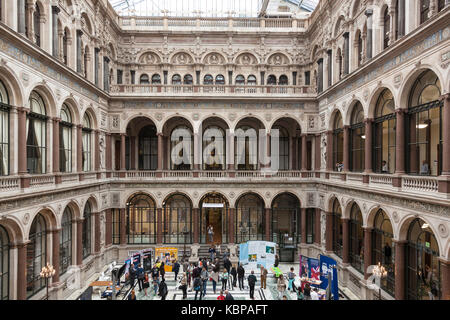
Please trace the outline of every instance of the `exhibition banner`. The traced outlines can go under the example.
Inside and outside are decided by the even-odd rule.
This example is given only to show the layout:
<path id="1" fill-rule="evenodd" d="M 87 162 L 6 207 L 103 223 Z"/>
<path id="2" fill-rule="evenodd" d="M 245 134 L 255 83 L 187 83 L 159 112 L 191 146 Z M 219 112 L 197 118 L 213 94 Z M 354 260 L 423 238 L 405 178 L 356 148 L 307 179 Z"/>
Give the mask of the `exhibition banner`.
<path id="1" fill-rule="evenodd" d="M 169 247 L 158 247 L 160 248 L 155 248 L 155 259 L 159 259 L 160 262 L 164 262 L 164 268 L 166 272 L 172 272 L 172 267 L 175 260 L 178 260 L 178 250 L 177 248 Z"/>
<path id="2" fill-rule="evenodd" d="M 152 262 L 153 250 L 151 249 L 147 249 L 142 251 L 143 265 L 144 271 L 148 272 L 151 270 L 152 266 Z"/>
<path id="3" fill-rule="evenodd" d="M 247 241 L 249 242 L 240 244 L 240 251 L 239 260 L 240 262 L 246 270 L 256 270 L 263 266 L 268 269 L 271 269 L 274 265 L 275 261 L 276 249 L 276 244 L 272 242 L 262 241 Z"/>
<path id="4" fill-rule="evenodd" d="M 300 264 L 299 275 L 301 277 L 308 277 L 308 257 L 306 257 L 302 255 L 300 255 L 299 260 Z"/>
<path id="5" fill-rule="evenodd" d="M 326 290 L 329 285 L 330 285 L 331 292 L 335 300 L 339 300 L 338 284 L 337 265 L 336 261 L 328 256 L 320 255 L 320 273 L 321 271 L 320 280 L 322 281 L 321 288 Z M 331 279 L 331 284 L 329 284 L 328 278 L 330 273 Z"/>
<path id="6" fill-rule="evenodd" d="M 319 259 L 312 258 L 308 258 L 308 277 L 311 279 L 320 280 L 320 268 Z"/>

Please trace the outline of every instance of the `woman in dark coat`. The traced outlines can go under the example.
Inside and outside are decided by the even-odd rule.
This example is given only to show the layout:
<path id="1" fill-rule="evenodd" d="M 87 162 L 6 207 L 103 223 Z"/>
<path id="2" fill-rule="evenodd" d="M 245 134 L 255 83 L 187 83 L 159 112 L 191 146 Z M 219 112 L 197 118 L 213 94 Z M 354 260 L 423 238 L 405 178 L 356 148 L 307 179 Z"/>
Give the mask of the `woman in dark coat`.
<path id="1" fill-rule="evenodd" d="M 164 278 L 163 278 L 159 286 L 159 290 L 158 294 L 161 296 L 161 300 L 165 300 L 168 293 L 167 284 L 165 282 Z"/>
<path id="2" fill-rule="evenodd" d="M 165 280 L 164 276 L 165 274 L 164 262 L 161 262 L 160 269 L 159 268 L 160 274 L 163 280 Z"/>

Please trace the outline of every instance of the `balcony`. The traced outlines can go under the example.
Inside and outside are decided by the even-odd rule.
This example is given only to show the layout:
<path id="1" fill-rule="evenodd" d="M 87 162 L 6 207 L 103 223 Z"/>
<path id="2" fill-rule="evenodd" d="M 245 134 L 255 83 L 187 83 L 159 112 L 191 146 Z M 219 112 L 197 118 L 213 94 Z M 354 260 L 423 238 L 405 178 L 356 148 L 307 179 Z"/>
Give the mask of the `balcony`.
<path id="1" fill-rule="evenodd" d="M 252 85 L 169 85 L 152 85 L 148 84 L 144 85 L 140 84 L 131 85 L 127 84 L 121 84 L 119 85 L 111 85 L 110 92 L 111 96 L 143 96 L 147 97 L 155 96 L 160 97 L 181 96 L 185 97 L 194 96 L 220 96 L 227 97 L 231 96 L 242 97 L 281 97 L 308 97 L 315 98 L 315 89 L 311 86 L 296 86 L 282 85 L 272 86 L 268 85 L 264 86 Z"/>

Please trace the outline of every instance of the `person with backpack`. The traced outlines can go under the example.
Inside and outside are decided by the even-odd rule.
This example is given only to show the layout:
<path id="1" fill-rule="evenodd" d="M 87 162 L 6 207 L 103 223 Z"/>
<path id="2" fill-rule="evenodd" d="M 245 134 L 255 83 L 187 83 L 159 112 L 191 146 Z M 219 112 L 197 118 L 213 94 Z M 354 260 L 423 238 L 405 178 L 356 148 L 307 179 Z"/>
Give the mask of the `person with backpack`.
<path id="1" fill-rule="evenodd" d="M 139 291 L 143 291 L 142 290 L 144 286 L 145 274 L 144 269 L 141 264 L 139 264 L 137 270 L 137 274 L 139 289 Z"/>
<path id="2" fill-rule="evenodd" d="M 227 288 L 228 277 L 229 277 L 227 270 L 225 269 L 222 274 L 222 290 L 226 290 Z"/>
<path id="3" fill-rule="evenodd" d="M 206 265 L 205 267 L 204 265 L 201 273 L 201 277 L 200 275 L 202 281 L 203 293 L 203 297 L 207 296 L 206 295 L 207 284 L 209 276 Z"/>
<path id="4" fill-rule="evenodd" d="M 167 283 L 166 285 L 165 280 L 166 279 L 162 278 L 161 283 L 159 285 L 159 290 L 158 295 L 161 296 L 161 300 L 166 300 L 166 297 L 168 293 Z"/>
<path id="5" fill-rule="evenodd" d="M 288 285 L 288 289 L 289 291 L 292 290 L 295 292 L 295 287 L 294 289 L 293 283 L 295 279 L 295 275 L 296 276 L 294 272 L 294 268 L 292 266 L 290 269 L 290 273 L 289 271 L 287 275 L 288 277 L 289 282 Z"/>
<path id="6" fill-rule="evenodd" d="M 195 296 L 194 300 L 197 300 L 198 293 L 200 293 L 199 301 L 200 300 L 202 300 L 202 292 L 201 294 L 202 286 L 202 282 L 200 277 L 195 277 L 193 283 L 193 287 L 195 292 Z"/>
<path id="7" fill-rule="evenodd" d="M 175 274 L 175 281 L 177 281 L 177 277 L 180 270 L 180 265 L 176 259 L 175 262 L 174 262 L 172 270 Z"/>
<path id="8" fill-rule="evenodd" d="M 243 268 L 241 264 L 240 263 L 237 270 L 239 286 L 240 290 L 244 290 L 244 283 L 245 269 Z"/>
<path id="9" fill-rule="evenodd" d="M 253 301 L 254 299 L 254 291 L 255 285 L 257 281 L 255 274 L 254 276 L 254 271 L 252 270 L 250 275 L 249 276 L 247 280 L 249 285 L 250 293 L 250 297 Z"/>

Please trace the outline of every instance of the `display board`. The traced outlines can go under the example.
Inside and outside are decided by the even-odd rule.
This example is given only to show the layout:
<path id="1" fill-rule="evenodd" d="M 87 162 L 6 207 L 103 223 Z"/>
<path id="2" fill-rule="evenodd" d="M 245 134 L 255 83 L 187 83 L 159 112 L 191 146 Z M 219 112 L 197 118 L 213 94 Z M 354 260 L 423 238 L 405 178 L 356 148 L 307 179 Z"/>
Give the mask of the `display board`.
<path id="1" fill-rule="evenodd" d="M 263 266 L 267 269 L 271 269 L 274 265 L 276 252 L 276 244 L 272 242 L 262 241 L 247 241 L 249 242 L 240 244 L 240 249 L 239 262 L 243 265 L 244 269 L 249 270 L 256 270 Z"/>
<path id="2" fill-rule="evenodd" d="M 152 268 L 152 262 L 153 250 L 149 249 L 142 251 L 143 265 L 144 271 L 149 273 Z"/>
<path id="3" fill-rule="evenodd" d="M 155 248 L 155 259 L 159 259 L 160 263 L 162 260 L 164 263 L 164 268 L 166 272 L 172 272 L 172 267 L 175 260 L 178 260 L 178 250 L 177 248 L 169 247 L 158 247 L 160 248 Z"/>
<path id="4" fill-rule="evenodd" d="M 331 292 L 335 300 L 339 300 L 338 276 L 337 271 L 337 262 L 333 259 L 327 256 L 320 255 L 320 270 L 321 274 L 320 279 L 322 281 L 321 286 L 322 289 L 328 289 L 327 291 Z M 329 286 L 329 277 L 331 281 L 331 285 Z"/>

